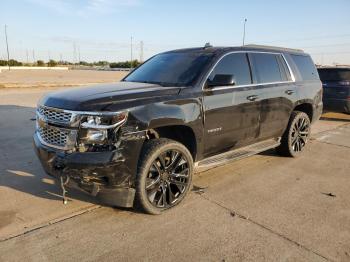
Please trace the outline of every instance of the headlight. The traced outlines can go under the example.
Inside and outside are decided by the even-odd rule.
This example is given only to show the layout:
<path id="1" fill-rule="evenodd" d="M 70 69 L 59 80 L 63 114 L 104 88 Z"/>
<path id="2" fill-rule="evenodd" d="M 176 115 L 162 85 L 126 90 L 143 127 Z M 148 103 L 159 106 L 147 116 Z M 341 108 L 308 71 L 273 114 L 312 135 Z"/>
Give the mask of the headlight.
<path id="1" fill-rule="evenodd" d="M 109 113 L 103 114 L 104 113 L 99 114 L 89 115 L 85 116 L 82 120 L 81 126 L 82 128 L 103 129 L 112 129 L 121 126 L 127 119 L 127 111 L 123 112 L 121 112 L 110 114 Z"/>
<path id="2" fill-rule="evenodd" d="M 107 138 L 112 138 L 115 133 L 119 128 L 121 126 L 126 122 L 128 114 L 126 110 L 125 112 L 111 113 L 97 113 L 89 115 L 84 115 L 81 120 L 80 139 L 81 142 L 89 144 L 105 144 L 109 139 Z"/>
<path id="3" fill-rule="evenodd" d="M 99 144 L 105 142 L 107 139 L 107 130 L 100 130 L 86 129 L 88 130 L 84 130 L 82 137 L 80 139 L 83 141 L 91 143 L 97 143 Z"/>

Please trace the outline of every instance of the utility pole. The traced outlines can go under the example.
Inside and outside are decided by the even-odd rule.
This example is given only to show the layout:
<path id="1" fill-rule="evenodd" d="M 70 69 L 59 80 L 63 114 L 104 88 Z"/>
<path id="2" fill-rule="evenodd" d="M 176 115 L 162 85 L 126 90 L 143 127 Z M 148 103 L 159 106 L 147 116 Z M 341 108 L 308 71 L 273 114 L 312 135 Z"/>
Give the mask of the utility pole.
<path id="1" fill-rule="evenodd" d="M 33 63 L 34 65 L 36 61 L 35 60 L 35 53 L 33 48 L 32 53 L 33 59 Z"/>
<path id="2" fill-rule="evenodd" d="M 243 42 L 242 46 L 246 45 L 245 44 L 245 40 L 246 30 L 246 24 L 247 20 L 245 17 L 244 21 L 244 25 L 243 36 Z"/>
<path id="3" fill-rule="evenodd" d="M 80 64 L 81 59 L 80 54 L 80 44 L 78 47 L 78 63 Z"/>
<path id="4" fill-rule="evenodd" d="M 76 44 L 74 41 L 73 46 L 73 64 L 77 63 L 76 62 Z"/>
<path id="5" fill-rule="evenodd" d="M 131 54 L 130 52 L 131 55 L 130 68 L 131 69 L 132 69 L 133 55 L 133 38 L 131 35 L 130 49 Z"/>
<path id="6" fill-rule="evenodd" d="M 141 41 L 140 44 L 140 63 L 144 62 L 143 61 L 143 41 Z"/>
<path id="7" fill-rule="evenodd" d="M 9 72 L 10 70 L 10 61 L 9 63 L 10 57 L 8 44 L 7 31 L 7 26 L 5 23 L 5 36 L 6 40 L 7 52 L 7 57 Z"/>
<path id="8" fill-rule="evenodd" d="M 26 50 L 26 59 L 27 65 L 29 62 L 29 53 L 27 48 Z"/>

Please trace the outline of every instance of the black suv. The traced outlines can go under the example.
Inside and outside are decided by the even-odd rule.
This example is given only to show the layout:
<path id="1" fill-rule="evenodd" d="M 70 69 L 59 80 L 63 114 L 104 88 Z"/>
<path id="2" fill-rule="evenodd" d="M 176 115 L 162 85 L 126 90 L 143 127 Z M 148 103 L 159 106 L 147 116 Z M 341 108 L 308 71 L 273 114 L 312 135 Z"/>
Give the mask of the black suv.
<path id="1" fill-rule="evenodd" d="M 60 179 L 62 187 L 75 187 L 100 198 L 103 203 L 114 206 L 135 207 L 152 214 L 157 214 L 180 203 L 189 190 L 194 172 L 211 168 L 229 161 L 258 153 L 271 148 L 277 148 L 277 152 L 286 156 L 297 156 L 304 149 L 310 135 L 310 125 L 319 118 L 322 111 L 322 86 L 315 66 L 309 55 L 299 50 L 259 46 L 229 47 L 207 47 L 170 51 L 156 55 L 127 75 L 121 82 L 52 93 L 41 99 L 37 109 L 37 125 L 34 137 L 34 146 L 44 168 L 48 174 Z"/>
<path id="2" fill-rule="evenodd" d="M 344 112 L 350 114 L 350 67 L 322 67 L 318 69 L 320 77 L 323 84 L 323 97 L 324 109 L 329 111 Z"/>

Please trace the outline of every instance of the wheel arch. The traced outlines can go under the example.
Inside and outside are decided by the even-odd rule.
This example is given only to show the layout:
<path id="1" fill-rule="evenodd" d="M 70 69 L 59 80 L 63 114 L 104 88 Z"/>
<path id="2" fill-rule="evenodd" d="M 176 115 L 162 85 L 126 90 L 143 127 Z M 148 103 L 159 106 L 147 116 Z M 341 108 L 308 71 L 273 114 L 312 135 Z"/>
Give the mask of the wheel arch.
<path id="1" fill-rule="evenodd" d="M 314 113 L 314 109 L 312 103 L 304 101 L 299 103 L 294 107 L 293 111 L 299 111 L 303 112 L 307 114 L 311 122 L 312 122 Z"/>
<path id="2" fill-rule="evenodd" d="M 161 126 L 153 128 L 147 130 L 147 139 L 166 138 L 171 139 L 178 142 L 182 144 L 188 149 L 192 156 L 194 163 L 196 160 L 198 151 L 197 144 L 197 140 L 196 135 L 194 131 L 190 126 L 184 125 L 174 124 L 176 125 L 169 125 Z"/>

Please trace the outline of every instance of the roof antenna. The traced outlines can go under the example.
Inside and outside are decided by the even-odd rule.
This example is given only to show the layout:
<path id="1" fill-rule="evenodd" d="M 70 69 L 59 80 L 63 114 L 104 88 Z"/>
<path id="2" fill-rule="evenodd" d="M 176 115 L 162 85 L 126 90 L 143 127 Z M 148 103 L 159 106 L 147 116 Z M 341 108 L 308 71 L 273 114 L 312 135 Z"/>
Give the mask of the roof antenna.
<path id="1" fill-rule="evenodd" d="M 212 47 L 212 45 L 208 42 L 207 42 L 204 47 L 204 49 Z"/>

